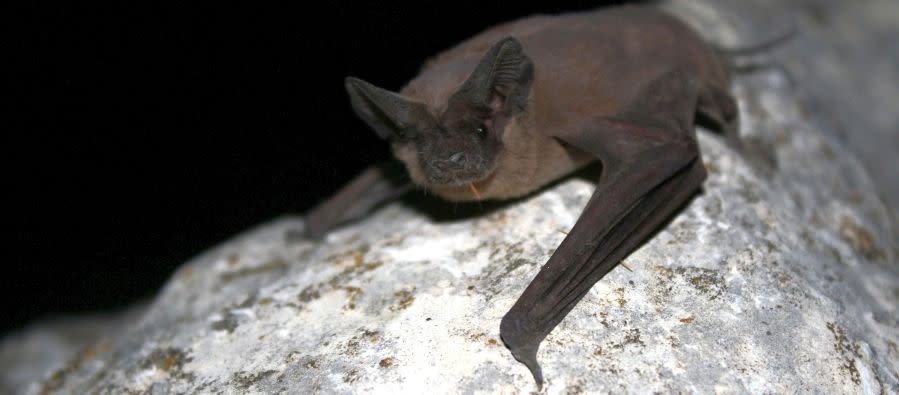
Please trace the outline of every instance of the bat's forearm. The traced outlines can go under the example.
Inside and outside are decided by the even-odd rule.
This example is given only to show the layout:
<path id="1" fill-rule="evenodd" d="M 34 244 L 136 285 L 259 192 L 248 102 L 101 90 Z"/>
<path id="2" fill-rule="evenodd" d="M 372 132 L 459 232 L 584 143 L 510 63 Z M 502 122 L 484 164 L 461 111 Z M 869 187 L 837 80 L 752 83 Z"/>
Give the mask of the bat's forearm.
<path id="1" fill-rule="evenodd" d="M 580 129 L 561 134 L 560 139 L 593 155 L 603 163 L 603 174 L 592 197 L 571 231 L 501 322 L 500 331 L 502 338 L 515 357 L 529 368 L 538 384 L 542 382 L 542 372 L 536 358 L 537 349 L 542 341 L 597 281 L 637 247 L 699 187 L 705 175 L 692 126 L 697 96 L 696 85 L 681 71 L 676 69 L 643 86 L 640 94 L 620 113 L 613 117 L 595 116 Z"/>

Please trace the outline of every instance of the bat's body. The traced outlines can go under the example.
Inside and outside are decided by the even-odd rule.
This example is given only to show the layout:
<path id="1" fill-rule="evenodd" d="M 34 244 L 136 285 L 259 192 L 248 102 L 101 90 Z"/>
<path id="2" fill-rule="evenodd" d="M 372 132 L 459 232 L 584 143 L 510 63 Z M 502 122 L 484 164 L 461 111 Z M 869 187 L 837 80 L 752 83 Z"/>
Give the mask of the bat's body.
<path id="1" fill-rule="evenodd" d="M 638 94 L 638 90 L 655 78 L 678 67 L 695 78 L 707 89 L 709 102 L 713 102 L 712 94 L 728 96 L 729 76 L 718 55 L 696 34 L 674 18 L 659 11 L 640 7 L 620 7 L 567 15 L 532 17 L 494 27 L 431 59 L 400 93 L 424 103 L 431 109 L 442 109 L 455 89 L 461 85 L 490 48 L 507 36 L 517 39 L 534 65 L 534 78 L 527 107 L 503 132 L 504 152 L 500 154 L 498 169 L 492 176 L 474 184 L 483 199 L 516 197 L 530 192 L 575 170 L 596 157 L 563 146 L 554 136 L 581 128 L 596 115 L 614 116 Z M 429 190 L 448 200 L 461 201 L 478 199 L 467 185 L 455 187 L 432 186 Z M 414 154 L 397 150 L 396 155 L 405 162 L 417 161 Z M 412 178 L 418 185 L 427 185 L 419 174 L 412 170 Z"/>
<path id="2" fill-rule="evenodd" d="M 535 356 L 540 343 L 598 280 L 643 241 L 698 189 L 705 175 L 695 137 L 693 116 L 700 114 L 725 133 L 735 132 L 737 108 L 728 90 L 729 78 L 725 62 L 695 33 L 674 18 L 651 8 L 622 7 L 577 14 L 532 17 L 494 27 L 433 58 L 398 95 L 351 77 L 346 82 L 355 112 L 383 137 L 389 139 L 399 163 L 375 165 L 307 216 L 306 234 L 317 237 L 339 223 L 364 215 L 369 209 L 406 191 L 413 183 L 448 200 L 502 199 L 524 195 L 597 159 L 603 163 L 602 175 L 592 199 L 561 245 L 503 319 L 500 328 L 502 338 L 515 357 L 528 366 L 539 384 L 543 377 Z"/>

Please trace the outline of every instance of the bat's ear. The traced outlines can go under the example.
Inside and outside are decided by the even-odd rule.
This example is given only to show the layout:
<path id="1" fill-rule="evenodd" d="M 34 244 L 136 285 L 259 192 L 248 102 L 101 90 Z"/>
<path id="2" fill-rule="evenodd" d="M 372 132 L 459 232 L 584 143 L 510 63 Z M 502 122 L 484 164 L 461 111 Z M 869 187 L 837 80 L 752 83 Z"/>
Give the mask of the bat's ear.
<path id="1" fill-rule="evenodd" d="M 513 116 L 523 110 L 526 104 L 534 76 L 534 68 L 531 59 L 525 54 L 519 41 L 512 37 L 507 37 L 496 44 L 489 50 L 466 81 L 450 99 L 449 106 L 453 107 L 461 105 L 466 106 L 483 116 L 492 117 L 502 116 L 507 117 Z"/>
<path id="2" fill-rule="evenodd" d="M 407 137 L 418 128 L 424 127 L 427 123 L 430 116 L 425 105 L 401 95 L 375 86 L 360 79 L 348 76 L 345 80 L 345 86 L 351 100 L 352 107 L 358 116 L 370 125 L 382 139 L 387 139 L 393 137 Z"/>

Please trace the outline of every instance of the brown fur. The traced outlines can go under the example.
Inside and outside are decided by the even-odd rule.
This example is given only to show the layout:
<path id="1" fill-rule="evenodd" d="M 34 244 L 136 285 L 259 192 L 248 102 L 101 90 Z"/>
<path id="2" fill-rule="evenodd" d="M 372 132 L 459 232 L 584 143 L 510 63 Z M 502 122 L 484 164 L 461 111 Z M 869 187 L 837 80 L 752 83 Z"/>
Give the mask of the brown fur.
<path id="1" fill-rule="evenodd" d="M 403 88 L 402 94 L 426 104 L 435 115 L 442 112 L 450 95 L 462 84 L 492 45 L 509 35 L 518 39 L 535 66 L 535 76 L 526 110 L 508 123 L 502 134 L 503 150 L 499 155 L 496 168 L 492 175 L 474 185 L 484 199 L 502 199 L 521 196 L 573 171 L 587 163 L 589 156 L 565 146 L 550 135 L 580 130 L 590 117 L 598 115 L 613 116 L 630 101 L 643 85 L 675 67 L 683 69 L 700 84 L 703 92 L 727 91 L 729 79 L 726 67 L 701 37 L 675 18 L 655 9 L 633 6 L 553 16 L 535 16 L 496 26 L 438 55 L 426 63 L 420 74 Z M 450 187 L 430 186 L 425 180 L 413 147 L 394 145 L 395 156 L 405 163 L 414 182 L 443 198 L 455 201 L 476 200 L 468 186 Z"/>

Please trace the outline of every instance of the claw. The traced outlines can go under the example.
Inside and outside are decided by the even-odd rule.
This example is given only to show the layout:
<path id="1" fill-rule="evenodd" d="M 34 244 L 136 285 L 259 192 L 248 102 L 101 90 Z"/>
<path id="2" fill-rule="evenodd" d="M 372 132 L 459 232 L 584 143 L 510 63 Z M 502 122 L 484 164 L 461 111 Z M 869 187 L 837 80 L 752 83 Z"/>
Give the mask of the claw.
<path id="1" fill-rule="evenodd" d="M 537 349 L 535 347 L 528 350 L 511 351 L 516 360 L 525 365 L 530 371 L 539 389 L 542 388 L 543 380 L 542 370 L 536 358 Z"/>
<path id="2" fill-rule="evenodd" d="M 520 327 L 520 321 L 505 317 L 501 322 L 500 337 L 515 359 L 526 366 L 531 373 L 538 387 L 542 389 L 543 379 L 542 370 L 537 360 L 537 352 L 540 344 L 540 340 L 535 342 L 522 339 L 522 331 Z"/>

